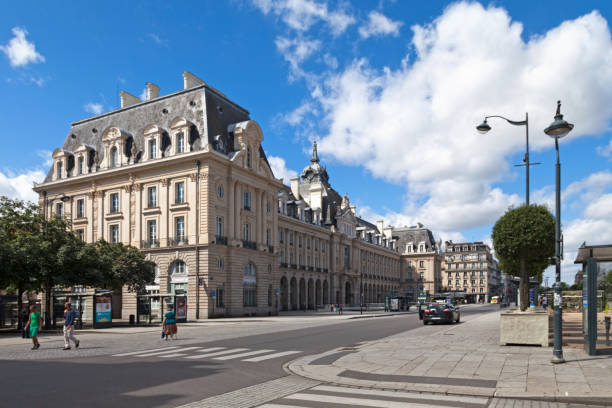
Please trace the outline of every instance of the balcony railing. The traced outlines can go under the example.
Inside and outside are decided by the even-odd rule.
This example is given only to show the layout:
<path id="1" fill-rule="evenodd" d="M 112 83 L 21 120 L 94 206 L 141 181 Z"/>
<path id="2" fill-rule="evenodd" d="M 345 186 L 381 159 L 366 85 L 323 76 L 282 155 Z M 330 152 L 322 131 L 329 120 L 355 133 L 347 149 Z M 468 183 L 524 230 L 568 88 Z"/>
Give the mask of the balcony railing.
<path id="1" fill-rule="evenodd" d="M 255 250 L 257 249 L 257 245 L 255 241 L 242 240 L 243 247 L 249 249 Z"/>
<path id="2" fill-rule="evenodd" d="M 304 265 L 300 265 L 299 268 L 301 270 L 305 270 L 305 266 Z"/>
<path id="3" fill-rule="evenodd" d="M 282 267 L 287 268 L 288 266 L 289 265 L 285 262 L 281 262 L 280 265 Z"/>
<path id="4" fill-rule="evenodd" d="M 319 267 L 317 267 L 316 270 L 316 272 L 320 272 L 323 270 Z"/>
<path id="5" fill-rule="evenodd" d="M 268 248 L 268 252 L 270 253 L 274 253 L 274 246 L 268 245 L 267 248 Z"/>
<path id="6" fill-rule="evenodd" d="M 310 266 L 307 268 L 309 271 L 314 271 L 314 267 Z"/>
<path id="7" fill-rule="evenodd" d="M 297 265 L 296 264 L 292 264 L 289 266 L 293 269 L 297 269 Z"/>
<path id="8" fill-rule="evenodd" d="M 188 238 L 184 236 L 179 236 L 175 237 L 169 237 L 168 240 L 168 246 L 175 246 L 188 245 Z"/>
<path id="9" fill-rule="evenodd" d="M 216 235 L 216 243 L 220 245 L 227 245 L 228 243 L 228 238 L 224 236 Z"/>
<path id="10" fill-rule="evenodd" d="M 325 273 L 329 272 L 328 271 L 328 268 L 324 268 L 323 271 Z"/>
<path id="11" fill-rule="evenodd" d="M 141 243 L 141 248 L 154 248 L 159 247 L 159 240 L 154 238 L 150 238 L 152 239 L 142 240 Z"/>

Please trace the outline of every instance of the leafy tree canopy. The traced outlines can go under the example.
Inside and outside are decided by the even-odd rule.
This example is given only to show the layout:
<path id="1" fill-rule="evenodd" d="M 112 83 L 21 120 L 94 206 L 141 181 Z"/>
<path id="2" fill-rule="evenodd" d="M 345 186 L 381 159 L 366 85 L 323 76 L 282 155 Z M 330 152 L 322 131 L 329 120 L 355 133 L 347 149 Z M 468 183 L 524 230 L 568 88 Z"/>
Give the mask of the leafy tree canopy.
<path id="1" fill-rule="evenodd" d="M 515 276 L 520 276 L 520 259 L 524 259 L 529 276 L 540 275 L 549 264 L 549 258 L 555 255 L 555 219 L 545 206 L 539 205 L 531 205 L 509 209 L 494 225 L 492 236 L 495 251 L 501 267 L 504 272 Z"/>

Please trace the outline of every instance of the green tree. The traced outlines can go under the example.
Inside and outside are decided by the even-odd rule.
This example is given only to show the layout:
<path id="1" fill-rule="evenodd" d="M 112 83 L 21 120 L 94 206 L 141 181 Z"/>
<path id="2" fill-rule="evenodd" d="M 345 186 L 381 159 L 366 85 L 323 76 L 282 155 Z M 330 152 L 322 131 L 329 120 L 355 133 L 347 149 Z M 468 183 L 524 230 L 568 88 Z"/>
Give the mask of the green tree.
<path id="1" fill-rule="evenodd" d="M 555 251 L 555 219 L 545 206 L 537 205 L 510 208 L 494 225 L 492 235 L 493 242 L 496 254 L 500 262 L 500 266 L 506 273 L 520 277 L 520 307 L 522 311 L 528 309 L 529 297 L 529 277 L 540 275 L 549 264 L 549 258 L 553 256 Z"/>
<path id="2" fill-rule="evenodd" d="M 100 240 L 94 244 L 97 252 L 98 272 L 95 280 L 98 287 L 110 289 L 119 289 L 125 285 L 132 291 L 139 291 L 147 284 L 154 280 L 154 263 L 145 259 L 145 255 L 140 251 L 134 247 L 121 244 L 110 244 L 104 240 Z"/>
<path id="3" fill-rule="evenodd" d="M 18 321 L 21 326 L 22 320 L 21 315 L 23 294 L 27 291 L 40 289 L 40 283 L 37 278 L 40 271 L 42 250 L 41 246 L 42 240 L 41 228 L 43 219 L 36 205 L 24 201 L 11 199 L 1 196 L 0 201 L 0 288 L 13 289 L 17 292 Z"/>

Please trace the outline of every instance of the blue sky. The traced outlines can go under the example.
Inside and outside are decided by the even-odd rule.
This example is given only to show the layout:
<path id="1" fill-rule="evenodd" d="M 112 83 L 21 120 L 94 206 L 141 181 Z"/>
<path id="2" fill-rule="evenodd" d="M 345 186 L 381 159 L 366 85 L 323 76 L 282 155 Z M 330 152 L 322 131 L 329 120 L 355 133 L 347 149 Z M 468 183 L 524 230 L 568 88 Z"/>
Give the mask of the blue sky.
<path id="1" fill-rule="evenodd" d="M 63 4 L 12 2 L 0 16 L 0 118 L 4 126 L 3 148 L 0 152 L 0 194 L 32 199 L 31 184 L 47 171 L 49 152 L 61 145 L 73 121 L 117 108 L 120 89 L 140 96 L 147 81 L 158 84 L 163 95 L 182 88 L 181 72 L 189 70 L 248 109 L 264 130 L 264 146 L 279 177 L 290 177 L 307 165 L 312 140 L 317 140 L 333 186 L 357 204 L 360 214 L 372 220 L 382 218 L 395 225 L 411 225 L 421 221 L 443 239 L 488 240 L 492 223 L 510 206 L 524 201 L 524 169 L 512 167 L 521 161 L 524 149 L 524 128 L 492 120 L 493 131 L 483 137 L 473 129 L 485 114 L 500 114 L 520 121 L 529 110 L 531 125 L 532 160 L 543 163 L 532 168 L 532 202 L 554 204 L 554 143 L 541 131 L 553 118 L 556 99 L 563 99 L 562 113 L 577 126 L 561 145 L 566 251 L 563 279 L 571 282 L 576 269 L 570 265 L 578 244 L 612 242 L 612 144 L 609 125 L 612 114 L 612 46 L 609 27 L 612 5 L 604 1 L 582 2 L 449 2 L 272 0 L 198 2 L 119 2 Z"/>

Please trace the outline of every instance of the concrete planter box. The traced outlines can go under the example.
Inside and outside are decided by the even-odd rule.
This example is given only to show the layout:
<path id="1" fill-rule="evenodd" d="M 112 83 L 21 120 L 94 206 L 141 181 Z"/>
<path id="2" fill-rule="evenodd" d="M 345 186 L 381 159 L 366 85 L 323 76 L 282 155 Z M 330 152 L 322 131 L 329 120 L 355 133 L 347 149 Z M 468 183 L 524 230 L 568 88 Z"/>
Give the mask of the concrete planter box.
<path id="1" fill-rule="evenodd" d="M 548 314 L 544 311 L 530 311 L 522 312 L 518 309 L 501 313 L 500 322 L 500 345 L 538 345 L 544 347 L 548 347 L 549 343 L 549 319 Z"/>

